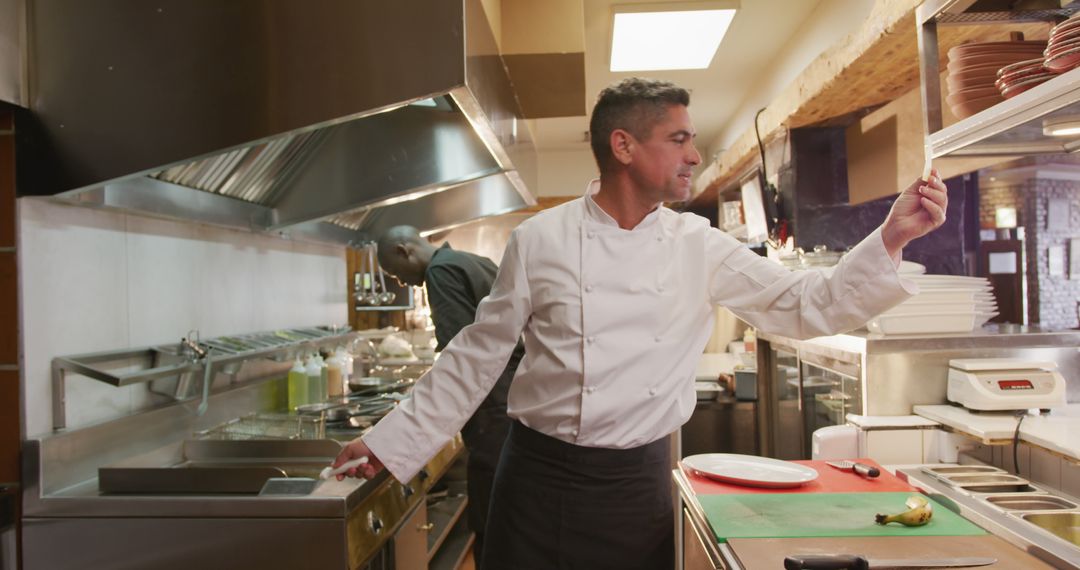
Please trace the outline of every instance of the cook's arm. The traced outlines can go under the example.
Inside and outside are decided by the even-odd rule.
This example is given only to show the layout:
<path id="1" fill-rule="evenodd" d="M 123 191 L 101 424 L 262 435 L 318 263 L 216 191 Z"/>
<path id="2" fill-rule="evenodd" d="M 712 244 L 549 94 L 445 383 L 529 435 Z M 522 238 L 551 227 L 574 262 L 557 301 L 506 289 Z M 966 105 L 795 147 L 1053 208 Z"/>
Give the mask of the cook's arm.
<path id="1" fill-rule="evenodd" d="M 817 270 L 790 271 L 777 263 L 757 255 L 723 232 L 711 228 L 706 235 L 706 255 L 712 277 L 709 288 L 712 303 L 726 307 L 748 323 L 765 331 L 795 338 L 808 338 L 839 333 L 861 326 L 874 316 L 902 301 L 918 290 L 916 286 L 898 275 L 895 262 L 887 251 L 879 227 L 842 258 L 829 278 Z"/>
<path id="2" fill-rule="evenodd" d="M 532 312 L 528 280 L 526 275 L 523 250 L 516 229 L 510 239 L 491 292 L 478 306 L 475 322 L 461 330 L 443 351 L 430 371 L 418 380 L 412 391 L 412 397 L 404 401 L 362 438 L 367 447 L 392 473 L 399 481 L 407 481 L 457 433 L 489 392 L 503 370 Z"/>

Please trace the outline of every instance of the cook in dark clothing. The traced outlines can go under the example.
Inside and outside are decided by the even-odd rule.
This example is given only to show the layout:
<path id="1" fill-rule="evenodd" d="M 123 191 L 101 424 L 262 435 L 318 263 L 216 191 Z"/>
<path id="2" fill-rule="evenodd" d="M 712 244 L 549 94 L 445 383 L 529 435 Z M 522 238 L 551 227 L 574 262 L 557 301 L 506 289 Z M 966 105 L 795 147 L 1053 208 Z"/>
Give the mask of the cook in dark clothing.
<path id="1" fill-rule="evenodd" d="M 379 262 L 383 269 L 401 281 L 413 286 L 426 285 L 437 342 L 436 350 L 441 351 L 460 330 L 473 322 L 479 302 L 489 294 L 497 272 L 497 266 L 488 258 L 451 248 L 449 243 L 437 248 L 419 235 L 418 229 L 410 226 L 397 226 L 387 230 L 378 242 Z M 476 537 L 474 552 L 479 562 L 495 469 L 511 424 L 506 412 L 509 387 L 524 352 L 524 345 L 519 342 L 496 384 L 461 430 L 468 453 L 468 522 Z"/>

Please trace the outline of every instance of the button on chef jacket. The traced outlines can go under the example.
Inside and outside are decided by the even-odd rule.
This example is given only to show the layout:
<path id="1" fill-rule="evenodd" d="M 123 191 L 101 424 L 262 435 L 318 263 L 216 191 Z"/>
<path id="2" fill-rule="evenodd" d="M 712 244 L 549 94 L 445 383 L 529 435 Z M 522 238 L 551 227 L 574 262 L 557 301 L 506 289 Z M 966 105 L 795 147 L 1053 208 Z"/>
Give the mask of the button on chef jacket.
<path id="1" fill-rule="evenodd" d="M 693 382 L 697 363 L 713 328 L 716 305 L 724 306 L 760 330 L 801 339 L 852 330 L 917 291 L 915 285 L 900 278 L 877 230 L 842 258 L 829 279 L 817 271 L 791 271 L 754 253 L 700 216 L 658 207 L 631 230 L 623 229 L 591 199 L 600 186 L 593 180 L 585 196 L 544 211 L 523 222 L 510 236 L 491 294 L 478 306 L 476 322 L 462 330 L 443 352 L 431 370 L 418 380 L 411 395 L 362 439 L 398 480 L 407 481 L 455 435 L 495 382 L 522 334 L 527 351 L 510 386 L 507 414 L 534 430 L 576 445 L 604 448 L 634 448 L 668 435 L 688 420 L 697 401 Z"/>

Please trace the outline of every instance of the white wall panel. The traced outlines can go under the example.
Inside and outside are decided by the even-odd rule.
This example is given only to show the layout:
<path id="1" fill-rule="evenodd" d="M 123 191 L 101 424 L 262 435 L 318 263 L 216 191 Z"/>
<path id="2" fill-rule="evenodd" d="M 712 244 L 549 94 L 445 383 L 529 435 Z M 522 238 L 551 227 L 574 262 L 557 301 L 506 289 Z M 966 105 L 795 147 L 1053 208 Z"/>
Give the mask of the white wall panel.
<path id="1" fill-rule="evenodd" d="M 289 327 L 347 323 L 344 247 L 295 242 L 275 236 L 75 206 L 34 198 L 19 199 L 20 285 L 26 434 L 49 432 L 52 424 L 50 367 L 53 357 L 174 342 L 194 328 L 205 338 Z M 117 417 L 150 405 L 155 399 L 143 384 L 121 389 L 81 377 L 69 376 L 67 395 L 68 425 L 74 427 Z"/>

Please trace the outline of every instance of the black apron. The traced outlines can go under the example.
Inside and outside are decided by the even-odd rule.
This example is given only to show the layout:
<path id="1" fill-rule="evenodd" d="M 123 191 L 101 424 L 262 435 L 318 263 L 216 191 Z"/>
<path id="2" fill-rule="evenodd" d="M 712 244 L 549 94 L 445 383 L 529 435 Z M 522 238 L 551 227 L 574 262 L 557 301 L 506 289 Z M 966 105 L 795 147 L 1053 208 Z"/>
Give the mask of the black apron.
<path id="1" fill-rule="evenodd" d="M 506 408 L 504 403 L 502 406 L 482 407 L 475 412 L 462 429 L 462 436 L 468 452 L 467 469 L 467 487 L 468 505 L 467 512 L 469 528 L 476 534 L 473 549 L 475 560 L 480 561 L 485 536 L 484 534 L 494 478 L 501 451 L 509 433 L 512 420 L 506 415 Z"/>
<path id="2" fill-rule="evenodd" d="M 497 469 L 487 525 L 482 566 L 485 570 L 670 570 L 674 567 L 674 516 L 669 441 L 668 436 L 638 448 L 623 450 L 581 447 L 552 438 L 514 421 Z"/>

